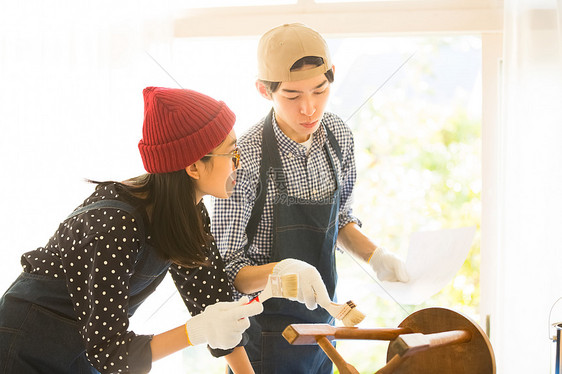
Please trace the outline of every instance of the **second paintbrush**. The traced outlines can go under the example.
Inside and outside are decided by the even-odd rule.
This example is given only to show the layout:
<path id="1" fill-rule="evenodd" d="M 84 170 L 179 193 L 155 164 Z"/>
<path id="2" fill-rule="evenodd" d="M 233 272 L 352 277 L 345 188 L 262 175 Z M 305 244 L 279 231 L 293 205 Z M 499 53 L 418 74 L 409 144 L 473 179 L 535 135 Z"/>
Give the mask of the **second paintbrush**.
<path id="1" fill-rule="evenodd" d="M 296 298 L 298 294 L 298 278 L 297 274 L 288 274 L 283 276 L 269 275 L 268 281 L 263 291 L 256 297 L 249 302 L 257 301 L 262 303 L 268 299 L 272 297 L 291 298 Z"/>

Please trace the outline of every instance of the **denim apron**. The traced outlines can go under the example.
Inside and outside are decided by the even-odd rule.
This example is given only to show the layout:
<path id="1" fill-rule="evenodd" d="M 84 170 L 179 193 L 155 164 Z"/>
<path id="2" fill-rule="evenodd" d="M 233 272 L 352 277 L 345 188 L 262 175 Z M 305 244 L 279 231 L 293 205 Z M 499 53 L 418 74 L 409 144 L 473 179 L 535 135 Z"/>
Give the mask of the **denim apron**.
<path id="1" fill-rule="evenodd" d="M 335 290 L 337 279 L 335 264 L 335 253 L 338 225 L 338 217 L 340 201 L 340 188 L 336 168 L 326 143 L 323 148 L 331 164 L 336 182 L 336 189 L 331 197 L 322 201 L 295 199 L 288 195 L 284 181 L 277 178 L 283 175 L 281 161 L 272 125 L 272 112 L 270 112 L 264 123 L 260 172 L 260 184 L 265 187 L 257 196 L 247 228 L 248 243 L 252 243 L 265 203 L 268 176 L 272 168 L 275 184 L 278 190 L 274 204 L 273 241 L 271 262 L 275 262 L 288 258 L 295 258 L 315 266 L 320 273 L 332 300 L 335 300 Z M 321 307 L 311 311 L 304 304 L 280 298 L 273 298 L 264 302 L 264 312 L 251 318 L 251 326 L 247 331 L 250 337 L 246 349 L 255 372 L 267 374 L 274 373 L 332 373 L 332 363 L 318 345 L 290 345 L 280 334 L 291 323 L 334 323 L 334 319 Z M 340 148 L 332 132 L 326 127 L 328 139 L 341 163 L 342 159 Z"/>
<path id="2" fill-rule="evenodd" d="M 28 374 L 35 373 L 66 373 L 71 374 L 98 373 L 87 360 L 85 353 L 85 347 L 78 329 L 80 329 L 67 288 L 65 279 L 56 278 L 23 272 L 10 287 L 0 300 L 0 373 Z M 121 209 L 133 215 L 138 224 L 141 245 L 132 276 L 129 283 L 129 317 L 133 315 L 137 308 L 156 288 L 163 279 L 171 263 L 158 258 L 154 249 L 144 242 L 145 234 L 141 215 L 130 205 L 117 200 L 102 200 L 76 210 L 67 219 L 92 209 L 103 208 Z M 129 364 L 134 367 L 134 363 Z"/>

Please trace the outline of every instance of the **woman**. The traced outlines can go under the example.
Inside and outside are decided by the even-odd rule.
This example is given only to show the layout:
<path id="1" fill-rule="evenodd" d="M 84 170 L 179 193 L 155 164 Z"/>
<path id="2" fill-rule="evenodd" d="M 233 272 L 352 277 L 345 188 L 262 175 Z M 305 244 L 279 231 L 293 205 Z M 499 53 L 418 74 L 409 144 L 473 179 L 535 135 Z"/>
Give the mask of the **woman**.
<path id="1" fill-rule="evenodd" d="M 208 343 L 214 356 L 225 356 L 233 371 L 253 372 L 243 347 L 242 334 L 249 325 L 248 318 L 264 310 L 260 303 L 246 304 L 248 298 L 234 302 L 222 261 L 210 232 L 210 221 L 201 197 L 208 194 L 226 199 L 234 184 L 232 176 L 240 161 L 234 131 L 235 116 L 224 103 L 190 90 L 149 87 L 143 91 L 145 108 L 143 136 L 138 146 L 147 174 L 121 182 L 98 182 L 95 191 L 61 224 L 46 246 L 24 254 L 21 259 L 23 272 L 0 299 L 0 373 L 145 373 L 151 370 L 151 362 L 191 345 Z M 128 319 L 162 280 L 168 270 L 193 318 L 184 325 L 157 335 L 137 335 L 128 329 Z"/>

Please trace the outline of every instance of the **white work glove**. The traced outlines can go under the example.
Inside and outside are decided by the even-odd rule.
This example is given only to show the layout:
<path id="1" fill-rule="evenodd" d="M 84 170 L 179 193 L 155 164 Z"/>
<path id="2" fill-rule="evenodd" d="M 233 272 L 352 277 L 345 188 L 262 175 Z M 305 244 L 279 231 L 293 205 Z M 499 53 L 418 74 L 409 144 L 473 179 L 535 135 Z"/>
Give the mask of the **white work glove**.
<path id="1" fill-rule="evenodd" d="M 313 310 L 317 308 L 317 304 L 326 305 L 330 303 L 331 301 L 324 283 L 320 274 L 315 267 L 303 261 L 295 259 L 286 259 L 279 262 L 273 269 L 272 274 L 274 275 L 281 276 L 291 274 L 298 274 L 298 294 L 296 300 L 302 303 L 304 303 L 309 310 Z"/>
<path id="2" fill-rule="evenodd" d="M 393 253 L 388 251 L 381 247 L 378 247 L 374 252 L 369 261 L 369 264 L 376 274 L 379 280 L 384 281 L 389 281 L 394 282 L 398 281 L 403 282 L 408 282 L 409 278 L 404 261 Z"/>
<path id="3" fill-rule="evenodd" d="M 204 311 L 188 320 L 186 324 L 186 330 L 189 341 L 192 345 L 196 345 L 206 343 L 213 349 L 229 349 L 234 347 L 242 340 L 242 334 L 250 325 L 248 317 L 256 315 L 263 311 L 263 305 L 259 302 L 253 302 L 248 304 L 249 299 L 246 296 L 235 302 L 220 302 L 206 307 Z"/>

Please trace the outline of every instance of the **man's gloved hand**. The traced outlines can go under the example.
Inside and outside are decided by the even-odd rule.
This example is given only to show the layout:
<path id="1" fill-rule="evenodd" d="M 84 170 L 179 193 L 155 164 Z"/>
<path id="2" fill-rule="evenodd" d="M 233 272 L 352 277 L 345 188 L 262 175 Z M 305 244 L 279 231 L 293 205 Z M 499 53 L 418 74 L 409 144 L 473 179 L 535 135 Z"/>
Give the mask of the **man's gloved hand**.
<path id="1" fill-rule="evenodd" d="M 279 262 L 273 269 L 272 274 L 274 275 L 281 276 L 289 274 L 298 274 L 298 295 L 296 300 L 302 303 L 304 303 L 309 310 L 316 309 L 318 303 L 322 305 L 328 305 L 331 301 L 324 283 L 320 274 L 315 267 L 303 261 L 295 259 L 286 259 Z"/>
<path id="2" fill-rule="evenodd" d="M 206 307 L 204 311 L 188 320 L 186 324 L 186 330 L 189 342 L 193 345 L 207 343 L 211 348 L 218 349 L 229 349 L 234 347 L 242 340 L 242 334 L 250 325 L 248 317 L 256 315 L 263 311 L 263 305 L 259 302 L 255 302 L 248 304 L 248 297 L 243 297 L 239 300 L 234 302 L 220 302 Z"/>
<path id="3" fill-rule="evenodd" d="M 389 281 L 394 282 L 398 281 L 403 282 L 408 282 L 409 278 L 404 261 L 393 253 L 388 251 L 381 247 L 378 247 L 374 252 L 369 261 L 369 264 L 376 274 L 379 280 L 384 281 Z"/>

